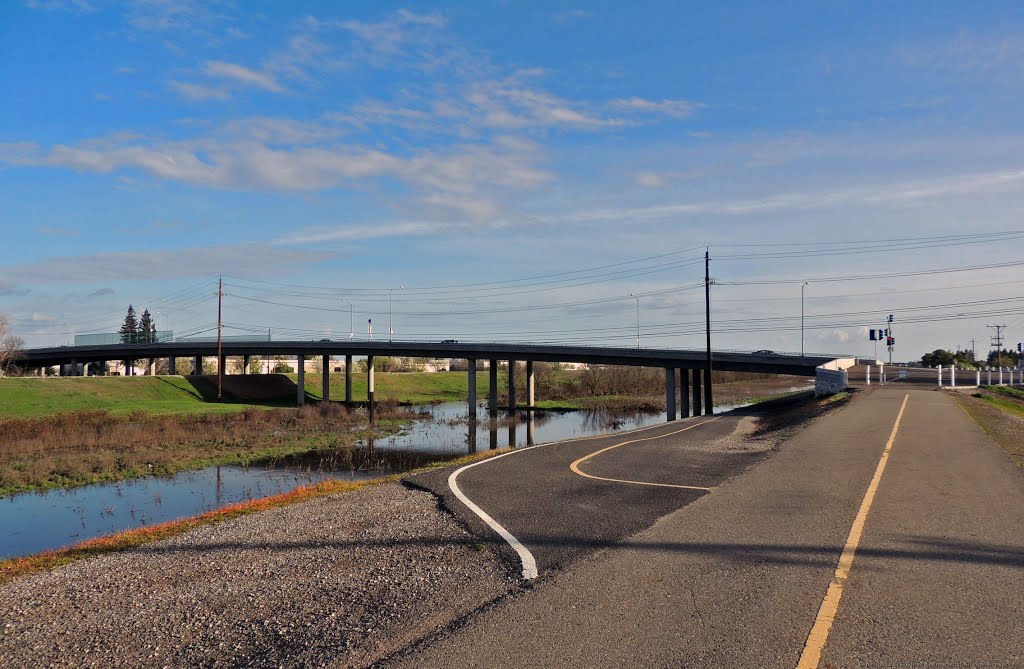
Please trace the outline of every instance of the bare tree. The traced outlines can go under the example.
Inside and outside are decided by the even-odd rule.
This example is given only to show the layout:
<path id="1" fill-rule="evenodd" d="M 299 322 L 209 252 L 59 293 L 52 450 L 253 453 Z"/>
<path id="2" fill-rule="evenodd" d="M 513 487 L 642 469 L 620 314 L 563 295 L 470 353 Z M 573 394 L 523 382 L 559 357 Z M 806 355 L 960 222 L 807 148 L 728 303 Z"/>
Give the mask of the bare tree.
<path id="1" fill-rule="evenodd" d="M 14 360 L 19 356 L 24 346 L 24 341 L 21 337 L 14 335 L 10 332 L 10 326 L 6 315 L 0 314 L 0 375 L 6 375 L 8 371 L 13 365 Z"/>

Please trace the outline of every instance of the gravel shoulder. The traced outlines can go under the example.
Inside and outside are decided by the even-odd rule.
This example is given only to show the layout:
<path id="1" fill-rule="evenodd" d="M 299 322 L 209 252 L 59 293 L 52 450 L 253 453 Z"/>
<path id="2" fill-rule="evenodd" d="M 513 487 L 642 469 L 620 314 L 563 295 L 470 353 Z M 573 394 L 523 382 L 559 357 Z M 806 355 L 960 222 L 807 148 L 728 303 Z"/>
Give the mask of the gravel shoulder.
<path id="1" fill-rule="evenodd" d="M 441 628 L 456 619 L 519 587 L 495 554 L 481 545 L 440 508 L 434 495 L 393 484 L 382 484 L 233 520 L 130 551 L 87 560 L 0 586 L 0 667 L 200 666 L 204 667 L 365 666 Z"/>

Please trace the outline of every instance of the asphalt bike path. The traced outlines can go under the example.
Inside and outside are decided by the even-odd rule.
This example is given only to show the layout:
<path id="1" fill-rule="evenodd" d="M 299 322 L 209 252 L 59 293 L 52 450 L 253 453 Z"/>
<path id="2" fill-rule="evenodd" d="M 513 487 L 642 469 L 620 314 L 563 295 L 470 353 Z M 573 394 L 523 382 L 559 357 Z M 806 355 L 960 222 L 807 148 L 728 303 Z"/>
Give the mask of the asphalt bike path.
<path id="1" fill-rule="evenodd" d="M 485 461 L 457 473 L 456 487 L 477 509 L 457 498 L 450 481 L 451 469 L 408 477 L 407 482 L 430 490 L 484 542 L 492 543 L 515 571 L 521 570 L 523 559 L 478 515 L 481 509 L 519 542 L 535 561 L 537 570 L 543 577 L 582 556 L 607 547 L 653 524 L 658 518 L 698 499 L 726 478 L 742 470 L 765 453 L 755 452 L 726 452 L 705 446 L 727 437 L 750 418 L 740 414 L 690 418 L 648 428 L 608 436 L 544 444 Z"/>
<path id="2" fill-rule="evenodd" d="M 525 477 L 508 456 L 498 472 L 478 472 L 474 493 L 515 508 L 534 507 L 535 522 L 497 517 L 536 541 L 557 537 L 593 547 L 584 556 L 545 576 L 545 564 L 559 564 L 559 551 L 538 559 L 540 576 L 532 587 L 386 664 L 405 667 L 620 666 L 827 667 L 893 666 L 1020 666 L 1022 662 L 1024 579 L 1024 476 L 948 396 L 938 392 L 884 388 L 858 393 L 846 408 L 811 423 L 771 456 L 704 492 L 621 484 L 598 480 L 550 479 L 548 486 L 572 480 L 574 504 L 546 507 L 543 500 L 564 497 L 553 492 L 539 496 L 514 482 Z M 638 479 L 674 468 L 656 466 L 657 458 L 637 458 L 646 468 L 633 468 L 625 461 L 600 460 L 606 478 Z M 602 444 L 581 444 L 568 453 L 549 452 L 537 463 L 545 468 L 567 467 Z M 653 518 L 653 525 L 632 534 L 608 534 L 606 517 Z M 561 527 L 555 531 L 541 529 L 542 519 Z M 713 423 L 694 430 L 730 429 Z M 572 508 L 573 522 L 560 519 Z"/>

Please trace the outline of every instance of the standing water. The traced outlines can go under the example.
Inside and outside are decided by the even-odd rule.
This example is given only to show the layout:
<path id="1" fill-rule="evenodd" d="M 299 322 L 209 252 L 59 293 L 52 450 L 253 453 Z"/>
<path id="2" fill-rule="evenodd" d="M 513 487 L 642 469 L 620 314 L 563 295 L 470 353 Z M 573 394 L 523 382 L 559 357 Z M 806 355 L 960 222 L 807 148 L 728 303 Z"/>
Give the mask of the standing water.
<path id="1" fill-rule="evenodd" d="M 39 493 L 23 493 L 0 499 L 0 559 L 37 553 L 115 532 L 196 515 L 239 502 L 283 493 L 328 478 L 363 480 L 381 475 L 380 471 L 320 470 L 225 466 L 180 473 L 167 477 L 153 477 Z M 430 419 L 412 421 L 402 433 L 376 440 L 372 445 L 375 449 L 402 450 L 450 455 L 498 448 L 517 447 L 637 428 L 664 422 L 665 412 L 615 412 L 602 410 L 559 412 L 519 412 L 513 421 L 505 411 L 496 419 L 489 419 L 484 408 L 475 424 L 469 421 L 466 403 L 449 403 L 420 409 L 429 413 Z M 717 413 L 736 407 L 715 407 Z"/>

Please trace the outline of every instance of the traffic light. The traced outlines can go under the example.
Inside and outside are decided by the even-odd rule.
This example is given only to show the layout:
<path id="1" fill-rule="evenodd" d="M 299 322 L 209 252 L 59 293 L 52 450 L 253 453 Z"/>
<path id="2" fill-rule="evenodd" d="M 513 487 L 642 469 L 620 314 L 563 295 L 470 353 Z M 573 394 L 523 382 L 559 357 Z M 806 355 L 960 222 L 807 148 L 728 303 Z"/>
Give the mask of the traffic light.
<path id="1" fill-rule="evenodd" d="M 871 341 L 875 341 L 879 338 L 876 335 L 876 330 L 870 328 L 869 333 L 869 340 Z"/>
<path id="2" fill-rule="evenodd" d="M 1019 342 L 1017 346 L 1017 350 L 1019 354 L 1023 352 L 1022 349 L 1022 343 Z"/>
<path id="3" fill-rule="evenodd" d="M 891 323 L 893 322 L 893 316 L 891 313 L 888 318 L 888 322 Z"/>
<path id="4" fill-rule="evenodd" d="M 886 340 L 887 346 L 893 346 L 895 341 L 894 337 L 889 336 Z"/>

